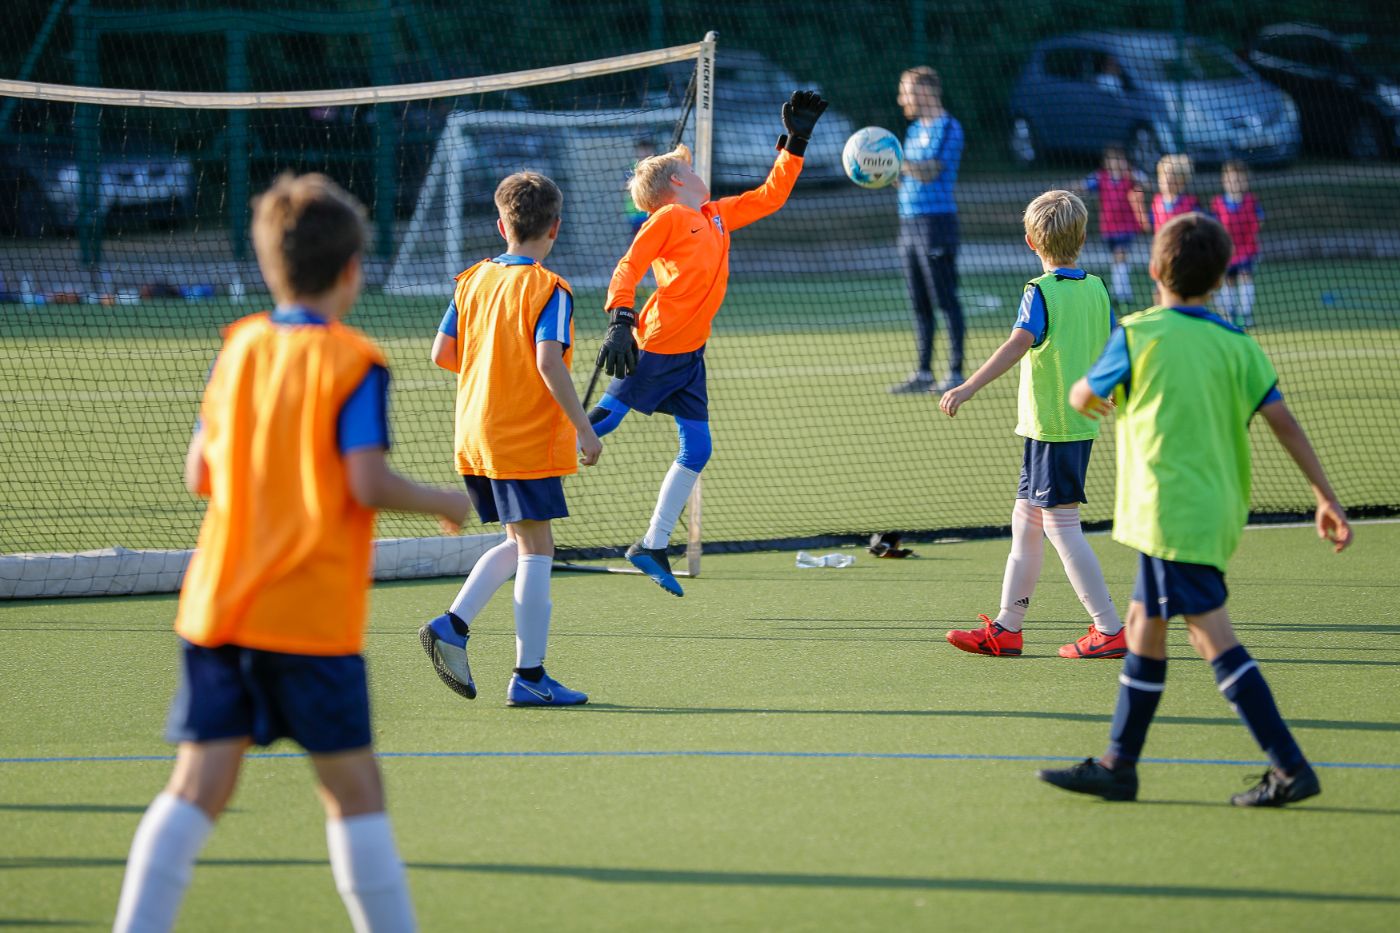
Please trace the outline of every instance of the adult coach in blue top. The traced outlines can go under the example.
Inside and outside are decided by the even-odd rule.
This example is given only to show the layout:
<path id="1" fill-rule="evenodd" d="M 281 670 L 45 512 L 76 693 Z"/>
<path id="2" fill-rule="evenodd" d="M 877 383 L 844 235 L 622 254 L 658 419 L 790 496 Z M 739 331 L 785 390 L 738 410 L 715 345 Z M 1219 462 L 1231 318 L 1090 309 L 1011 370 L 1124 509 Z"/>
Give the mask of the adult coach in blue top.
<path id="1" fill-rule="evenodd" d="M 963 152 L 964 136 L 960 123 L 942 108 L 941 79 L 933 67 L 921 66 L 906 70 L 901 77 L 897 100 L 910 123 L 904 139 L 904 160 L 898 192 L 899 230 L 898 251 L 902 261 L 913 311 L 917 354 L 916 369 L 907 381 L 891 387 L 890 393 L 942 392 L 962 383 L 964 320 L 958 294 L 956 261 L 959 239 L 957 208 L 953 192 Z M 949 340 L 948 373 L 943 382 L 935 384 L 931 367 L 934 329 L 934 297 L 947 319 Z"/>

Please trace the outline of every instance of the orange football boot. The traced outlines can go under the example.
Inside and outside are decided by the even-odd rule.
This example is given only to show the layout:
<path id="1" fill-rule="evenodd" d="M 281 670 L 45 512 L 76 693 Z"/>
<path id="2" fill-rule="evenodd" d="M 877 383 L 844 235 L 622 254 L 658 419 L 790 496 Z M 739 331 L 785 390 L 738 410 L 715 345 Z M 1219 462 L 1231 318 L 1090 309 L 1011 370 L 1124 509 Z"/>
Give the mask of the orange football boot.
<path id="1" fill-rule="evenodd" d="M 978 619 L 985 625 L 982 629 L 965 631 L 959 630 L 947 631 L 946 640 L 958 649 L 971 653 L 996 656 L 1017 657 L 1021 655 L 1023 639 L 1021 633 L 1006 630 L 983 613 Z"/>
<path id="2" fill-rule="evenodd" d="M 1112 635 L 1104 635 L 1091 623 L 1087 634 L 1070 644 L 1060 647 L 1058 651 L 1060 657 L 1072 659 L 1108 659 L 1123 658 L 1127 652 L 1124 628 Z"/>

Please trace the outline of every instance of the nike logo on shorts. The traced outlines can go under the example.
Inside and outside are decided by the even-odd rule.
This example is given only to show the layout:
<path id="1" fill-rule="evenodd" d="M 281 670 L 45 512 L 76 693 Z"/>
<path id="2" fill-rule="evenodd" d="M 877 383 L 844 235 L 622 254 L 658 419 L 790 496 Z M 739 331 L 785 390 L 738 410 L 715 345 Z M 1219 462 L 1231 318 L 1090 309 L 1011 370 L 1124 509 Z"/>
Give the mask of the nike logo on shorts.
<path id="1" fill-rule="evenodd" d="M 1036 490 L 1034 494 L 1035 498 L 1039 499 L 1043 499 L 1048 497 L 1051 491 L 1050 488 L 1047 488 L 1042 490 Z"/>

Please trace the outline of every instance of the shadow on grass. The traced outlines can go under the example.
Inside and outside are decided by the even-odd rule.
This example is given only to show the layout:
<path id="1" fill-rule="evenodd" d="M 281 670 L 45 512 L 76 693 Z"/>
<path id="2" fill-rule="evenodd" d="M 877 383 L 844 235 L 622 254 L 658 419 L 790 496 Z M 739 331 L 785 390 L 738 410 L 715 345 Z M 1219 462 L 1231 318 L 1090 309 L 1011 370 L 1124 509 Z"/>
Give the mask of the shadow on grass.
<path id="1" fill-rule="evenodd" d="M 1139 884 L 1090 881 L 1041 881 L 1001 878 L 893 876 L 825 873 L 717 871 L 507 863 L 409 862 L 408 869 L 494 876 L 522 876 L 571 879 L 614 884 L 652 884 L 710 886 L 942 891 L 972 893 L 1102 897 L 1260 900 L 1323 903 L 1400 904 L 1399 895 L 1189 884 Z M 113 858 L 54 857 L 0 857 L 0 870 L 113 869 L 124 867 L 124 860 Z M 272 859 L 204 859 L 197 862 L 201 869 L 225 867 L 248 868 L 329 867 L 325 859 Z"/>
<path id="2" fill-rule="evenodd" d="M 63 919 L 33 919 L 6 917 L 0 916 L 0 928 L 6 929 L 13 928 L 60 928 L 83 927 L 107 927 L 106 922 Z"/>
<path id="3" fill-rule="evenodd" d="M 578 708 L 581 712 L 630 713 L 645 715 L 768 715 L 905 716 L 909 717 L 1023 719 L 1102 723 L 1107 724 L 1112 721 L 1112 713 L 1101 714 L 1063 711 L 996 710 L 874 709 L 696 707 L 668 707 L 634 706 L 591 702 Z M 1323 720 L 1319 719 L 1289 718 L 1291 727 L 1359 731 L 1400 732 L 1400 722 Z M 1153 718 L 1154 726 L 1159 724 L 1241 727 L 1240 719 L 1233 717 L 1208 717 L 1159 715 Z"/>
<path id="4" fill-rule="evenodd" d="M 143 805 L 120 805 L 77 803 L 66 804 L 52 803 L 0 803 L 0 811 L 70 813 L 96 814 L 101 813 L 144 813 L 147 807 Z"/>
<path id="5" fill-rule="evenodd" d="M 1303 805 L 1286 807 L 1289 814 L 1298 814 L 1313 813 L 1331 815 L 1347 815 L 1393 817 L 1400 817 L 1400 809 L 1326 806 L 1310 803 Z M 1134 802 L 1139 805 L 1169 807 L 1226 809 L 1234 812 L 1240 809 L 1227 801 L 1147 800 L 1140 799 Z"/>

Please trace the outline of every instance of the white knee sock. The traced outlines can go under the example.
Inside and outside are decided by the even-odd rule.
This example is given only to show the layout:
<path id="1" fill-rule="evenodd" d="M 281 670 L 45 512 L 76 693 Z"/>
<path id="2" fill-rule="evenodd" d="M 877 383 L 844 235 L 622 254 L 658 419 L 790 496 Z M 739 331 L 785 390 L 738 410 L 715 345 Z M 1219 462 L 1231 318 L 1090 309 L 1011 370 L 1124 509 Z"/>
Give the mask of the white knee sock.
<path id="1" fill-rule="evenodd" d="M 1241 321 L 1247 325 L 1252 323 L 1252 318 L 1255 296 L 1254 285 L 1252 281 L 1240 282 L 1238 286 L 1239 298 L 1241 309 Z"/>
<path id="2" fill-rule="evenodd" d="M 664 548 L 668 546 L 670 535 L 693 489 L 699 473 L 673 462 L 662 484 L 657 503 L 648 529 L 643 539 L 643 546 L 647 548 Z"/>
<path id="3" fill-rule="evenodd" d="M 1082 530 L 1077 506 L 1071 509 L 1043 509 L 1045 533 L 1059 554 L 1070 583 L 1093 619 L 1095 627 L 1104 634 L 1113 635 L 1122 630 L 1122 623 L 1110 596 L 1097 558 Z"/>
<path id="4" fill-rule="evenodd" d="M 553 559 L 551 555 L 535 554 L 523 554 L 519 556 L 514 592 L 514 613 L 517 643 L 517 658 L 516 667 L 524 669 L 542 666 L 545 658 L 552 608 L 550 585 Z"/>
<path id="5" fill-rule="evenodd" d="M 416 922 L 409 894 L 403 865 L 399 857 L 387 815 L 381 812 L 327 821 L 327 840 L 333 876 L 356 933 L 407 933 L 416 929 Z"/>
<path id="6" fill-rule="evenodd" d="M 1126 262 L 1115 262 L 1112 267 L 1111 274 L 1111 280 L 1114 297 L 1120 300 L 1127 300 L 1131 298 L 1131 291 L 1129 267 Z"/>
<path id="7" fill-rule="evenodd" d="M 494 593 L 516 572 L 518 549 L 515 541 L 508 538 L 482 555 L 477 561 L 450 607 L 450 611 L 464 622 L 470 624 L 484 607 Z"/>
<path id="8" fill-rule="evenodd" d="M 1011 551 L 1008 557 L 1004 576 L 1000 611 L 994 621 L 1007 631 L 1020 631 L 1042 568 L 1044 551 L 1041 509 L 1031 505 L 1024 499 L 1018 499 L 1013 510 Z"/>
<path id="9" fill-rule="evenodd" d="M 199 852 L 213 827 L 213 823 L 199 807 L 170 793 L 162 793 L 152 803 L 141 820 L 131 845 L 113 933 L 157 933 L 172 929 Z"/>

